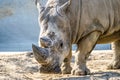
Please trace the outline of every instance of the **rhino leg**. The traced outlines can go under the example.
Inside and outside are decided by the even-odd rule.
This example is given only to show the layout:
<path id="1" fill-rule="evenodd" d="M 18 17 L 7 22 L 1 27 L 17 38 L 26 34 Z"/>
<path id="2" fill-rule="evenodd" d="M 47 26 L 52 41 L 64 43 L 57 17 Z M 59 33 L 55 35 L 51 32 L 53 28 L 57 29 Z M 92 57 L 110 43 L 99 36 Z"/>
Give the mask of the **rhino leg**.
<path id="1" fill-rule="evenodd" d="M 118 41 L 117 41 L 113 43 L 112 44 L 112 49 L 114 50 L 114 54 L 112 62 L 109 64 L 108 69 L 120 69 L 120 40 Z"/>
<path id="2" fill-rule="evenodd" d="M 91 33 L 78 42 L 77 46 L 78 44 L 78 49 L 75 56 L 75 63 L 72 71 L 71 74 L 76 75 L 83 75 L 90 74 L 90 70 L 88 69 L 86 65 L 86 61 L 89 56 L 90 53 L 96 44 L 96 43 L 98 39 L 101 34 L 101 32 L 95 31 Z"/>
<path id="3" fill-rule="evenodd" d="M 69 54 L 64 60 L 64 61 L 61 66 L 61 70 L 62 74 L 70 74 L 72 69 L 70 65 L 72 55 L 72 51 L 71 50 Z"/>

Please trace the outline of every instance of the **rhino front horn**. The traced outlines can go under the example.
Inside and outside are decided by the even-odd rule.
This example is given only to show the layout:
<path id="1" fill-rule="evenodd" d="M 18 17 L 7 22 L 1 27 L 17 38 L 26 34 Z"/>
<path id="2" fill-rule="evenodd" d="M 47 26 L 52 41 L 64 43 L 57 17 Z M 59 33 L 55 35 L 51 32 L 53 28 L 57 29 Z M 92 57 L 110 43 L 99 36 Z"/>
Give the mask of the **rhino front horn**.
<path id="1" fill-rule="evenodd" d="M 49 54 L 48 51 L 49 53 L 48 49 L 39 47 L 33 44 L 32 45 L 33 53 L 36 60 L 41 64 L 46 64 L 48 62 L 46 60 Z"/>

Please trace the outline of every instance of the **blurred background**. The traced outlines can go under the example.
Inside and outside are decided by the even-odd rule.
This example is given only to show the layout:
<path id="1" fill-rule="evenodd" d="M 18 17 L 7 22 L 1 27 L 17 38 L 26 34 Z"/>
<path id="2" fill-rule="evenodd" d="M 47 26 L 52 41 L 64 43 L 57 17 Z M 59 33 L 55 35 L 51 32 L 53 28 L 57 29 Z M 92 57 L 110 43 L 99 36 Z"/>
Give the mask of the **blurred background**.
<path id="1" fill-rule="evenodd" d="M 0 0 L 0 51 L 29 51 L 33 50 L 31 48 L 32 43 L 36 44 L 37 45 L 39 35 L 40 27 L 39 27 L 37 19 L 38 15 L 37 9 L 34 3 L 34 0 Z M 103 50 L 110 49 L 110 44 L 105 44 L 103 45 L 98 45 L 94 48 L 97 50 L 101 50 L 101 49 Z M 41 0 L 41 1 L 44 6 L 47 0 Z M 73 50 L 77 49 L 76 48 L 74 44 L 73 46 Z"/>

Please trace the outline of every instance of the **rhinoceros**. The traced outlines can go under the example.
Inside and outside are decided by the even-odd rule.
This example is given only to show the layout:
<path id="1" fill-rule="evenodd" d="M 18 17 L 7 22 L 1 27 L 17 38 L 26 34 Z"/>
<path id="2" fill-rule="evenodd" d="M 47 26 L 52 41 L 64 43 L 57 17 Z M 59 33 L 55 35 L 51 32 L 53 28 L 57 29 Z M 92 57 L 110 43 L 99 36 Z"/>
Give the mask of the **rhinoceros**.
<path id="1" fill-rule="evenodd" d="M 55 69 L 60 68 L 60 69 L 63 74 L 68 74 L 70 73 L 74 75 L 85 75 L 90 73 L 90 71 L 87 67 L 86 65 L 86 61 L 88 58 L 95 45 L 98 44 L 112 43 L 113 48 L 114 52 L 113 60 L 108 67 L 110 69 L 116 69 L 120 68 L 120 0 L 48 0 L 48 1 L 45 7 L 41 6 L 40 1 L 36 0 L 36 4 L 38 9 L 39 15 L 38 20 L 41 28 L 39 40 L 39 46 L 33 45 L 32 46 L 35 57 L 36 60 L 42 65 L 41 72 L 45 70 L 49 72 L 51 70 L 60 71 Z M 77 44 L 77 49 L 75 55 L 75 61 L 74 66 L 71 67 L 70 62 L 71 62 L 72 50 L 72 44 Z"/>

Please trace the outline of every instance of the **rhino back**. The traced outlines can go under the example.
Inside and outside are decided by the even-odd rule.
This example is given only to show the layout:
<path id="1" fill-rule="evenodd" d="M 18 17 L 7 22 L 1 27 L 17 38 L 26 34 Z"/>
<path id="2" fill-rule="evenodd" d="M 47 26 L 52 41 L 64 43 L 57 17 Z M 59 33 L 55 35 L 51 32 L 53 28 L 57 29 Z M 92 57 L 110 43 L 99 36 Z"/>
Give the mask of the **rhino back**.
<path id="1" fill-rule="evenodd" d="M 111 32 L 111 29 L 115 29 L 116 26 L 117 28 L 120 23 L 120 1 L 118 0 L 83 0 L 83 5 L 82 3 L 83 8 L 82 8 L 83 10 L 82 11 L 81 26 L 87 27 L 88 26 L 92 23 L 97 19 L 103 26 L 105 30 L 106 31 L 110 29 Z"/>
<path id="2" fill-rule="evenodd" d="M 100 24 L 101 24 L 104 29 L 104 35 L 109 35 L 115 32 L 116 31 L 120 30 L 120 1 L 118 0 L 79 0 L 81 1 L 77 0 L 75 4 L 75 2 L 71 3 L 73 4 L 71 10 L 72 14 L 71 18 L 74 19 L 75 22 L 73 23 L 71 27 L 73 31 L 72 32 L 72 36 L 76 36 L 72 38 L 75 39 L 76 39 L 74 43 L 75 43 L 82 37 L 80 37 L 83 33 L 83 31 L 84 33 L 93 22 L 94 24 L 94 21 L 98 20 Z M 76 16 L 78 15 L 78 11 L 80 10 L 80 16 Z M 77 22 L 80 22 L 78 23 L 80 24 L 78 28 L 77 24 L 76 26 Z M 80 21 L 77 21 L 78 20 L 77 17 L 80 17 Z M 76 5 L 77 4 L 79 3 L 80 6 Z M 76 6 L 76 9 L 74 9 L 75 7 Z M 72 22 L 74 21 L 72 20 L 71 20 Z M 76 31 L 76 35 L 75 33 Z"/>

